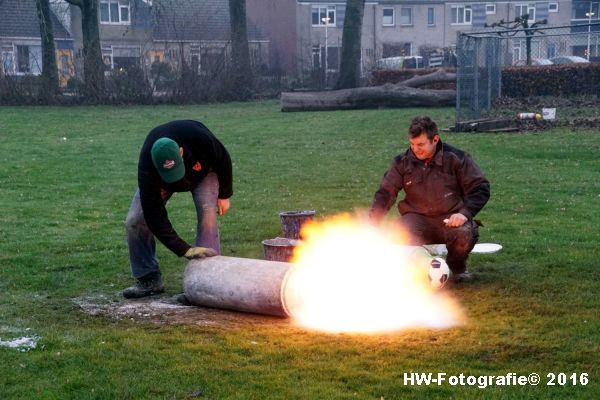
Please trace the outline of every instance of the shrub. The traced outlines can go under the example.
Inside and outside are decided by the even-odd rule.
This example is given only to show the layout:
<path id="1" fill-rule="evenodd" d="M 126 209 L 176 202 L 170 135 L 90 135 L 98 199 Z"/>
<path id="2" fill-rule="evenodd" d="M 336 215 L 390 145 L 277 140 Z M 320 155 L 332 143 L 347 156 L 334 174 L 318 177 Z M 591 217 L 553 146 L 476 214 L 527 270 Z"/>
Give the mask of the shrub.
<path id="1" fill-rule="evenodd" d="M 152 89 L 148 80 L 143 70 L 135 65 L 122 70 L 113 70 L 109 79 L 106 79 L 106 87 L 109 98 L 118 103 L 149 104 L 152 100 Z"/>
<path id="2" fill-rule="evenodd" d="M 600 64 L 593 63 L 585 64 L 552 65 L 546 66 L 514 67 L 507 67 L 502 69 L 502 95 L 509 97 L 552 96 L 563 96 L 600 93 Z"/>

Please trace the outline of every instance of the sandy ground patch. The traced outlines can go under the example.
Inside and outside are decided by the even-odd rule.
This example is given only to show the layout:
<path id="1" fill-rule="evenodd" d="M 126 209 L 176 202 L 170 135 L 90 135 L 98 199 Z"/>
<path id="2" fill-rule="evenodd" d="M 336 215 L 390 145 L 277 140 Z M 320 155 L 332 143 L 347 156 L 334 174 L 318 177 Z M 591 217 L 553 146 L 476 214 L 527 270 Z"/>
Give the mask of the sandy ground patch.
<path id="1" fill-rule="evenodd" d="M 115 319 L 128 319 L 135 321 L 162 324 L 179 324 L 224 327 L 234 327 L 270 324 L 272 325 L 287 326 L 291 324 L 289 319 L 231 311 L 191 306 L 184 306 L 176 302 L 176 296 L 155 296 L 139 299 L 118 299 L 105 296 L 97 296 L 95 297 L 80 297 L 72 299 L 73 303 L 80 308 L 82 312 L 91 315 L 104 316 Z"/>

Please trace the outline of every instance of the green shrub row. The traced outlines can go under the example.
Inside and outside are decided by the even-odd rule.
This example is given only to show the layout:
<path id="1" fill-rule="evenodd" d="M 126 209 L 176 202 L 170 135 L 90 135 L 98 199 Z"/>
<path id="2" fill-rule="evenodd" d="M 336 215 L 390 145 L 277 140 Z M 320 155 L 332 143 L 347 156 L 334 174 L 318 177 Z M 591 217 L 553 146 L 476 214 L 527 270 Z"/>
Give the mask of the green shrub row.
<path id="1" fill-rule="evenodd" d="M 508 67 L 502 70 L 502 95 L 509 97 L 552 96 L 562 96 L 600 93 L 600 63 L 595 63 L 583 64 L 553 65 L 546 66 Z"/>
<path id="2" fill-rule="evenodd" d="M 519 67 L 506 67 L 502 69 L 502 96 L 509 97 L 552 96 L 588 95 L 596 95 L 600 93 L 600 63 L 591 63 L 587 64 L 579 64 Z M 370 81 L 370 86 L 376 86 L 388 83 L 398 83 L 417 75 L 422 75 L 434 72 L 434 69 L 407 69 L 403 70 L 379 70 L 372 73 Z M 455 83 L 444 82 L 425 86 L 422 88 L 435 89 L 456 89 Z M 482 69 L 480 77 L 484 79 L 488 69 Z M 456 72 L 456 69 L 447 69 L 448 72 Z"/>

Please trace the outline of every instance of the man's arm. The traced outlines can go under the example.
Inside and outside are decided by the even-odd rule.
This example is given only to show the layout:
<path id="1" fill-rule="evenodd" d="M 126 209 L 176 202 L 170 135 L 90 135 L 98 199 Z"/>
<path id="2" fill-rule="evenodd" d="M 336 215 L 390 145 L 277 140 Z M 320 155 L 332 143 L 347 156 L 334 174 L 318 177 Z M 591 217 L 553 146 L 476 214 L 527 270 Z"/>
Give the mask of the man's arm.
<path id="1" fill-rule="evenodd" d="M 191 247 L 188 243 L 181 239 L 173 227 L 169 219 L 164 200 L 162 199 L 161 194 L 160 185 L 140 171 L 138 181 L 140 193 L 140 198 L 145 220 L 150 230 L 161 243 L 178 256 L 183 256 Z"/>
<path id="2" fill-rule="evenodd" d="M 376 192 L 369 213 L 370 220 L 375 223 L 380 223 L 381 221 L 394 204 L 397 198 L 398 193 L 402 188 L 403 177 L 399 167 L 399 160 L 395 159 L 390 167 L 384 175 L 379 188 Z"/>
<path id="3" fill-rule="evenodd" d="M 490 198 L 490 184 L 477 164 L 473 161 L 469 155 L 465 154 L 465 156 L 462 167 L 460 170 L 460 182 L 464 195 L 463 200 L 464 206 L 458 211 L 468 218 L 472 218 L 483 208 Z"/>

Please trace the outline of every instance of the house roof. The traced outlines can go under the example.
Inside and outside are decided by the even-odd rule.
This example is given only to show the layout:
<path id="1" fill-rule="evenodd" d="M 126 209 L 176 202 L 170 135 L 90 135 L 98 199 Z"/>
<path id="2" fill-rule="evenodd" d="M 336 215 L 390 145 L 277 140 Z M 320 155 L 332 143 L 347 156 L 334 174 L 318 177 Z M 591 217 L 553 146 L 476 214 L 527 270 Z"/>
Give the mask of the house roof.
<path id="1" fill-rule="evenodd" d="M 38 16 L 36 8 L 35 0 L 0 0 L 0 37 L 33 38 L 41 38 Z M 55 14 L 51 11 L 51 18 L 54 36 L 55 39 L 71 39 L 71 36 L 58 19 Z"/>
<path id="2" fill-rule="evenodd" d="M 153 40 L 177 40 L 194 41 L 205 40 L 216 41 L 221 40 L 230 41 L 230 23 L 229 0 L 153 0 L 152 5 L 152 12 L 154 21 L 153 28 Z M 254 41 L 268 39 L 251 21 L 247 20 L 248 40 Z"/>

